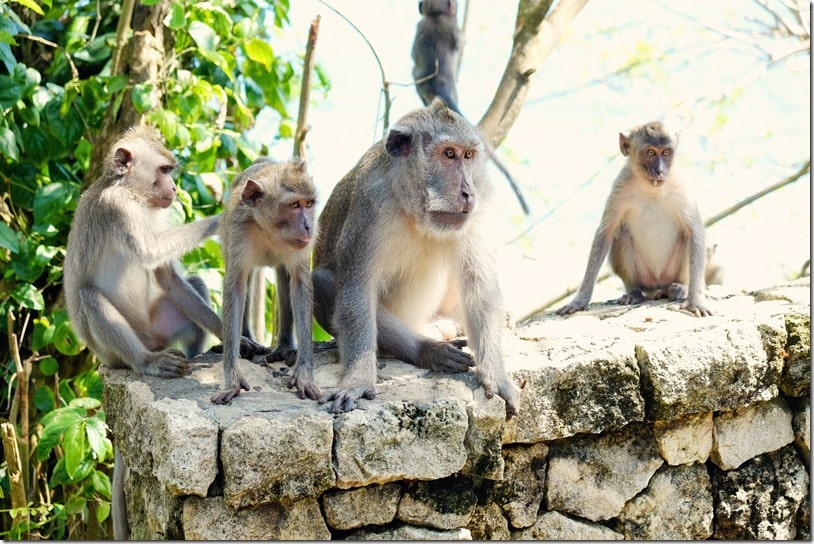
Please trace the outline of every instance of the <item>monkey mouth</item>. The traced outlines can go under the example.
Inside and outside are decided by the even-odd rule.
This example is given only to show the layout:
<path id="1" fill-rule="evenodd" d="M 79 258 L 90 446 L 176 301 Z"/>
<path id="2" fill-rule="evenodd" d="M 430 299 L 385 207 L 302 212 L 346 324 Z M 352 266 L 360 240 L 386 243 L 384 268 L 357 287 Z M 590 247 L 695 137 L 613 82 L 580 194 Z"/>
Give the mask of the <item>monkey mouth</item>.
<path id="1" fill-rule="evenodd" d="M 288 242 L 290 246 L 294 249 L 298 250 L 306 248 L 310 243 L 310 238 L 308 239 L 292 239 Z"/>
<path id="2" fill-rule="evenodd" d="M 650 182 L 653 187 L 658 187 L 662 185 L 663 185 L 664 181 L 665 181 L 663 177 L 653 177 L 655 178 L 651 178 Z"/>
<path id="3" fill-rule="evenodd" d="M 431 215 L 435 224 L 445 227 L 457 228 L 463 225 L 468 218 L 468 211 L 463 211 L 461 212 L 432 212 Z"/>

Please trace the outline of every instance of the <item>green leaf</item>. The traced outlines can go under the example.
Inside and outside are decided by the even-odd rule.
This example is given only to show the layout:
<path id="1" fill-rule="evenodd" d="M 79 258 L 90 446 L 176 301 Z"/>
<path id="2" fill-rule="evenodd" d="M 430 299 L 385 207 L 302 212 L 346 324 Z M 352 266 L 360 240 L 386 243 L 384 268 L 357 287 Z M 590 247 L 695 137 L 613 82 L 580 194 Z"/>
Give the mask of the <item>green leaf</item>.
<path id="1" fill-rule="evenodd" d="M 59 352 L 65 355 L 76 355 L 81 351 L 82 345 L 69 323 L 63 323 L 59 324 L 56 324 L 54 333 L 53 344 Z"/>
<path id="2" fill-rule="evenodd" d="M 97 461 L 104 461 L 108 451 L 106 443 L 106 429 L 103 421 L 93 418 L 87 418 L 86 423 L 88 442 L 91 449 L 94 453 Z"/>
<path id="3" fill-rule="evenodd" d="M 21 283 L 15 287 L 11 294 L 12 296 L 21 306 L 35 310 L 43 310 L 45 306 L 44 300 L 41 292 L 33 285 L 29 283 Z"/>
<path id="4" fill-rule="evenodd" d="M 96 515 L 97 521 L 100 525 L 109 517 L 111 509 L 111 502 L 102 501 L 97 504 L 96 511 Z"/>
<path id="5" fill-rule="evenodd" d="M 19 161 L 20 152 L 14 132 L 6 126 L 0 126 L 0 155 L 4 155 L 14 161 Z"/>
<path id="6" fill-rule="evenodd" d="M 39 368 L 41 373 L 45 376 L 52 376 L 56 374 L 59 370 L 59 365 L 58 361 L 54 358 L 49 356 L 43 359 L 39 363 Z"/>
<path id="7" fill-rule="evenodd" d="M 266 42 L 256 38 L 255 38 L 244 44 L 244 49 L 248 58 L 253 61 L 262 64 L 266 69 L 270 69 L 274 59 L 274 53 L 272 47 Z"/>
<path id="8" fill-rule="evenodd" d="M 32 337 L 32 348 L 35 350 L 39 350 L 48 345 L 53 341 L 54 329 L 47 317 L 43 316 L 34 319 L 34 327 Z M 43 364 L 41 361 L 40 366 L 40 370 L 43 371 Z M 47 358 L 43 362 L 48 360 Z"/>
<path id="9" fill-rule="evenodd" d="M 189 33 L 197 45 L 202 51 L 215 52 L 219 41 L 219 38 L 213 29 L 205 23 L 200 21 L 192 21 L 189 25 Z"/>
<path id="10" fill-rule="evenodd" d="M 98 399 L 85 397 L 81 397 L 70 401 L 69 406 L 74 407 L 79 407 L 83 408 L 87 410 L 94 410 L 100 408 L 102 404 Z"/>
<path id="11" fill-rule="evenodd" d="M 42 412 L 49 412 L 53 410 L 56 404 L 56 399 L 52 390 L 47 386 L 38 386 L 34 392 L 34 405 Z"/>
<path id="12" fill-rule="evenodd" d="M 66 430 L 62 444 L 65 456 L 65 471 L 70 478 L 75 480 L 80 463 L 86 456 L 88 447 L 85 421 L 81 420 L 76 424 L 71 426 Z"/>
<path id="13" fill-rule="evenodd" d="M 19 252 L 19 244 L 16 232 L 4 223 L 0 223 L 0 247 L 7 249 L 13 253 Z"/>
<path id="14" fill-rule="evenodd" d="M 153 98 L 154 94 L 153 84 L 149 82 L 141 83 L 134 85 L 132 92 L 132 101 L 134 107 L 138 113 L 145 113 L 153 108 Z"/>
<path id="15" fill-rule="evenodd" d="M 173 2 L 170 7 L 170 11 L 163 21 L 165 26 L 166 26 L 172 30 L 177 31 L 183 28 L 185 24 L 185 9 L 183 4 L 179 2 Z"/>
<path id="16" fill-rule="evenodd" d="M 111 499 L 111 483 L 109 477 L 103 472 L 95 470 L 91 476 L 91 482 L 95 491 L 107 499 Z"/>
<path id="17" fill-rule="evenodd" d="M 32 0 L 12 0 L 15 2 L 31 10 L 40 15 L 44 15 L 44 12 L 36 2 Z"/>

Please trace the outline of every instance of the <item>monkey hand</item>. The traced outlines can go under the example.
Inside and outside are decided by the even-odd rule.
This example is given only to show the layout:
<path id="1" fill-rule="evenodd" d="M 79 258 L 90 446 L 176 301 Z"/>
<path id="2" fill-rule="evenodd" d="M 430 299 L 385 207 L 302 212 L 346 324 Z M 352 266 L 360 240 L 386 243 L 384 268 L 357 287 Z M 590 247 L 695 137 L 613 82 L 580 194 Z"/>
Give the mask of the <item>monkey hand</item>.
<path id="1" fill-rule="evenodd" d="M 266 362 L 269 363 L 281 361 L 284 361 L 287 366 L 291 367 L 296 363 L 297 357 L 297 351 L 293 345 L 286 343 L 281 343 L 277 346 L 266 355 Z"/>
<path id="2" fill-rule="evenodd" d="M 521 392 L 519 387 L 513 382 L 504 370 L 500 376 L 493 373 L 476 371 L 476 378 L 483 388 L 487 398 L 492 398 L 496 394 L 505 400 L 506 408 L 506 419 L 508 420 L 519 412 L 519 405 Z"/>
<path id="3" fill-rule="evenodd" d="M 420 368 L 428 369 L 435 372 L 451 373 L 464 372 L 474 365 L 473 357 L 468 353 L 461 350 L 454 343 L 442 342 L 438 342 L 427 340 L 420 345 L 419 350 L 419 354 L 416 366 Z"/>
<path id="4" fill-rule="evenodd" d="M 141 374 L 161 377 L 164 378 L 177 378 L 186 375 L 189 370 L 189 361 L 185 355 L 180 351 L 175 349 L 166 349 L 159 352 L 151 352 L 145 356 L 143 363 L 134 369 Z"/>
<path id="5" fill-rule="evenodd" d="M 315 400 L 319 400 L 321 393 L 314 381 L 311 369 L 302 364 L 298 364 L 295 368 L 292 376 L 287 385 L 289 389 L 296 387 L 299 398 L 303 399 L 308 398 Z"/>
<path id="6" fill-rule="evenodd" d="M 704 303 L 689 299 L 688 299 L 681 305 L 681 309 L 686 310 L 693 314 L 697 317 L 707 317 L 713 315 L 713 312 L 706 308 Z"/>
<path id="7" fill-rule="evenodd" d="M 240 345 L 240 357 L 251 361 L 255 355 L 266 355 L 272 351 L 267 347 L 245 336 L 241 336 Z"/>
<path id="8" fill-rule="evenodd" d="M 575 298 L 573 301 L 560 308 L 556 311 L 557 315 L 563 316 L 571 314 L 580 311 L 585 310 L 588 306 L 589 301 L 585 301 L 580 299 Z"/>

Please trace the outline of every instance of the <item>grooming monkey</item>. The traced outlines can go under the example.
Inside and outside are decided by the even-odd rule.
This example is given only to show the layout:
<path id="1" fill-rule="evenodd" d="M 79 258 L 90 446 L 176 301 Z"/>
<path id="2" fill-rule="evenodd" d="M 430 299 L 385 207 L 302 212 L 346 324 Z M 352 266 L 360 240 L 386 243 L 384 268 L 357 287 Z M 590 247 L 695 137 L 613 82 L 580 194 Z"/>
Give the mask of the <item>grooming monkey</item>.
<path id="1" fill-rule="evenodd" d="M 668 132 L 659 122 L 652 122 L 633 129 L 628 136 L 619 133 L 620 152 L 629 159 L 614 183 L 591 247 L 587 269 L 578 293 L 570 303 L 557 310 L 560 316 L 587 309 L 599 269 L 610 249 L 611 269 L 622 279 L 627 293 L 616 302 L 620 304 L 638 304 L 649 298 L 667 298 L 672 301 L 687 298 L 681 307 L 700 317 L 711 315 L 703 296 L 705 265 L 705 231 L 697 206 L 685 186 L 674 159 L 679 138 Z"/>
<path id="2" fill-rule="evenodd" d="M 176 167 L 175 159 L 162 143 L 154 129 L 131 128 L 110 149 L 100 178 L 86 189 L 80 198 L 69 235 L 64 266 L 64 290 L 69 314 L 75 332 L 96 354 L 102 363 L 112 367 L 128 367 L 141 374 L 171 378 L 181 376 L 187 371 L 190 358 L 202 351 L 206 330 L 220 336 L 221 321 L 209 305 L 208 289 L 196 276 L 184 278 L 178 259 L 215 232 L 220 218 L 216 216 L 175 227 L 170 226 L 170 207 L 175 199 L 176 187 L 171 174 Z M 168 347 L 177 341 L 183 344 L 184 352 Z"/>
<path id="3" fill-rule="evenodd" d="M 302 162 L 277 163 L 261 157 L 234 180 L 221 222 L 220 236 L 226 263 L 223 311 L 224 370 L 225 388 L 210 399 L 217 404 L 228 403 L 243 390 L 249 390 L 249 385 L 236 367 L 246 302 L 247 287 L 250 274 L 258 281 L 263 281 L 254 272 L 258 266 L 275 266 L 280 322 L 278 345 L 267 359 L 284 360 L 290 365 L 297 359 L 288 387 L 296 387 L 300 398 L 319 399 L 319 391 L 313 380 L 313 357 L 312 324 L 313 290 L 310 272 L 310 249 L 317 230 L 314 219 L 315 187 Z M 295 351 L 292 327 L 297 331 L 297 347 Z"/>
<path id="4" fill-rule="evenodd" d="M 482 138 L 473 127 L 438 98 L 427 107 L 408 113 L 391 128 L 386 138 L 373 145 L 335 187 L 320 217 L 320 234 L 314 253 L 315 316 L 320 325 L 336 337 L 345 371 L 337 389 L 320 397 L 320 403 L 332 402 L 329 412 L 351 411 L 359 398 L 373 399 L 376 395 L 377 349 L 419 367 L 442 372 L 464 372 L 474 364 L 471 356 L 449 343 L 434 341 L 417 332 L 436 311 L 458 311 L 464 319 L 464 326 L 477 363 L 475 373 L 488 398 L 499 394 L 506 402 L 507 417 L 518 412 L 520 390 L 507 375 L 501 355 L 502 299 L 492 256 L 484 246 L 480 231 L 482 201 L 491 188 L 484 167 Z M 453 300 L 455 308 L 442 307 L 443 300 Z"/>
<path id="5" fill-rule="evenodd" d="M 413 74 L 417 91 L 424 105 L 429 105 L 435 97 L 439 97 L 454 111 L 463 117 L 458 105 L 458 97 L 456 83 L 456 75 L 464 40 L 463 34 L 457 23 L 457 11 L 456 0 L 424 0 L 419 3 L 419 11 L 422 17 L 417 26 L 416 33 L 412 48 Z M 483 140 L 486 152 L 490 158 L 509 182 L 525 214 L 530 214 L 528 205 L 516 181 L 488 142 Z"/>

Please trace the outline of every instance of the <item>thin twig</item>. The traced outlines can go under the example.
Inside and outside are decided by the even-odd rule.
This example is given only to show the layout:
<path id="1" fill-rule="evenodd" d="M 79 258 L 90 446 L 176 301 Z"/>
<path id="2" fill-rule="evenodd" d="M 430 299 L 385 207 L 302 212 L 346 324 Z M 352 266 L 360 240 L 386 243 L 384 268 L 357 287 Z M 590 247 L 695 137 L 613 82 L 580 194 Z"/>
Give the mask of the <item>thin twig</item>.
<path id="1" fill-rule="evenodd" d="M 305 140 L 308 131 L 307 122 L 308 105 L 310 97 L 312 73 L 314 68 L 315 61 L 314 50 L 318 35 L 320 18 L 318 14 L 315 19 L 311 22 L 308 39 L 304 56 L 304 60 L 297 126 L 295 134 L 293 155 L 296 158 L 306 159 Z"/>
<path id="2" fill-rule="evenodd" d="M 21 465 L 20 452 L 18 448 L 18 442 L 14 427 L 11 423 L 2 423 L 0 426 L 0 431 L 2 435 L 2 442 L 7 468 L 7 474 L 9 483 L 12 509 L 16 509 L 17 513 L 12 513 L 12 526 L 16 527 L 22 524 L 27 524 L 29 518 L 28 514 L 25 488 L 24 481 L 24 472 Z M 27 533 L 23 532 L 20 536 L 23 540 L 28 540 Z"/>
<path id="3" fill-rule="evenodd" d="M 23 362 L 20 357 L 18 338 L 14 330 L 15 316 L 10 308 L 7 312 L 7 326 L 10 355 L 15 365 L 17 381 L 17 387 L 14 394 L 19 407 L 19 418 L 17 422 L 20 429 L 19 445 L 20 459 L 24 489 L 30 491 L 29 462 L 29 378 L 31 371 L 31 365 L 30 358 Z"/>
<path id="4" fill-rule="evenodd" d="M 66 58 L 71 69 L 72 78 L 78 80 L 79 76 L 78 70 L 67 50 L 61 48 L 58 44 L 33 34 L 17 34 L 16 37 L 28 39 L 28 40 L 37 42 L 62 51 Z"/>

